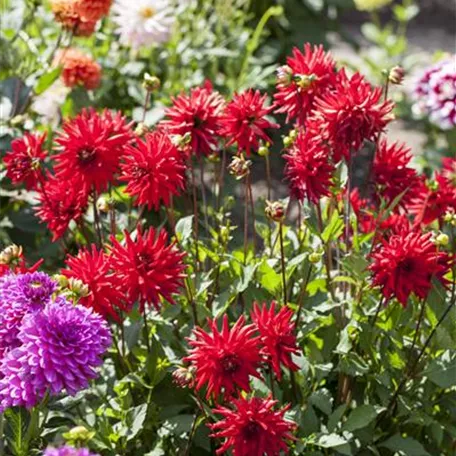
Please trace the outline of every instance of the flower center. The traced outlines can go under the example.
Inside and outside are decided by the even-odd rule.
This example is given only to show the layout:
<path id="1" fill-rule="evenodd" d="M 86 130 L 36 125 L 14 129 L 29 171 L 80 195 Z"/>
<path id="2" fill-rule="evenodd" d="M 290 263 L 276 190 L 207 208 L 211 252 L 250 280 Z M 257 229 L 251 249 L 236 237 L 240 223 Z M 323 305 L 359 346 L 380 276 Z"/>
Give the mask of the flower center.
<path id="1" fill-rule="evenodd" d="M 222 368 L 225 373 L 233 373 L 235 372 L 239 369 L 240 365 L 239 359 L 238 359 L 237 355 L 231 354 L 229 355 L 225 355 L 221 360 L 221 364 Z"/>
<path id="2" fill-rule="evenodd" d="M 154 8 L 150 7 L 151 6 L 147 6 L 140 9 L 140 14 L 144 19 L 148 19 L 154 16 L 156 12 L 155 12 Z"/>
<path id="3" fill-rule="evenodd" d="M 246 439 L 251 439 L 257 437 L 258 434 L 260 430 L 260 426 L 257 422 L 253 421 L 251 421 L 244 427 L 243 432 L 243 434 Z"/>
<path id="4" fill-rule="evenodd" d="M 90 147 L 86 147 L 86 148 L 81 149 L 77 152 L 77 156 L 79 161 L 82 165 L 87 165 L 91 163 L 95 160 L 96 156 L 96 149 Z"/>
<path id="5" fill-rule="evenodd" d="M 414 269 L 414 263 L 412 259 L 408 258 L 406 258 L 399 263 L 399 266 L 400 270 L 406 273 L 409 273 L 413 271 Z"/>
<path id="6" fill-rule="evenodd" d="M 144 168 L 139 166 L 135 166 L 132 171 L 132 175 L 137 179 L 140 179 L 144 177 L 148 174 L 148 170 Z"/>

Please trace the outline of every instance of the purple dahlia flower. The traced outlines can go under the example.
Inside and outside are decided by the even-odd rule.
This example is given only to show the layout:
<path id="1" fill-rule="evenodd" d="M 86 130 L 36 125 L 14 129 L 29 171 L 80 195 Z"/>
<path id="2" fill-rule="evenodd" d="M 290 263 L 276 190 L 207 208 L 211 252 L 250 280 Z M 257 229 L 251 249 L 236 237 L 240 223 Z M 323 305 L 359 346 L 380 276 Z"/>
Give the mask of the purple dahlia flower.
<path id="1" fill-rule="evenodd" d="M 91 453 L 88 449 L 84 448 L 76 448 L 68 446 L 63 446 L 59 448 L 47 448 L 45 451 L 43 456 L 98 456 L 97 454 Z"/>
<path id="2" fill-rule="evenodd" d="M 50 302 L 52 295 L 57 287 L 56 282 L 51 279 L 48 275 L 42 272 L 35 272 L 15 275 L 9 274 L 0 278 L 0 355 L 5 353 L 9 349 L 18 346 L 19 342 L 17 338 L 23 317 L 29 313 L 42 309 L 46 304 Z"/>
<path id="3" fill-rule="evenodd" d="M 96 368 L 102 364 L 102 356 L 111 343 L 111 335 L 107 324 L 101 316 L 89 309 L 82 306 L 73 304 L 60 297 L 54 302 L 49 303 L 42 311 L 28 314 L 23 319 L 18 338 L 22 342 L 20 346 L 9 351 L 0 362 L 0 410 L 15 406 L 33 407 L 48 391 L 50 395 L 57 395 L 64 390 L 71 395 L 87 387 L 90 379 L 97 377 Z"/>

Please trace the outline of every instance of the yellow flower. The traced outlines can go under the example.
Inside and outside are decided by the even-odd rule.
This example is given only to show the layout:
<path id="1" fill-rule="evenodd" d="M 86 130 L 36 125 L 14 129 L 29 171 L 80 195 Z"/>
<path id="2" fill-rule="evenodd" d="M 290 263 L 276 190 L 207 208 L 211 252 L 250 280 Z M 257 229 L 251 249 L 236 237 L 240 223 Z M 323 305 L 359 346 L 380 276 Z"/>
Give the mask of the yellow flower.
<path id="1" fill-rule="evenodd" d="M 354 0 L 356 8 L 361 11 L 373 11 L 381 8 L 391 3 L 392 3 L 393 0 Z"/>

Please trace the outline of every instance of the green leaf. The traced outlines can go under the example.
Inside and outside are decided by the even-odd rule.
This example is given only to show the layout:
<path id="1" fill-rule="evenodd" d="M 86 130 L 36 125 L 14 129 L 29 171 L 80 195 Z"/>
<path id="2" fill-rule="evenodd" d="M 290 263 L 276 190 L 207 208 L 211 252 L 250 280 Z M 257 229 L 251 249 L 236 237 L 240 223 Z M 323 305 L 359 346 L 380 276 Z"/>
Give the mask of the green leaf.
<path id="1" fill-rule="evenodd" d="M 333 399 L 331 394 L 329 390 L 324 388 L 317 391 L 313 392 L 309 398 L 309 402 L 321 411 L 327 415 L 330 415 L 332 412 L 332 405 Z"/>
<path id="2" fill-rule="evenodd" d="M 341 453 L 346 455 L 350 455 L 352 454 L 350 446 L 345 438 L 337 434 L 333 434 L 323 435 L 318 439 L 317 445 L 323 448 L 332 448 Z"/>
<path id="3" fill-rule="evenodd" d="M 343 404 L 338 407 L 335 410 L 331 415 L 328 420 L 328 424 L 327 425 L 329 431 L 332 432 L 336 430 L 341 419 L 345 412 L 347 408 L 347 404 Z"/>
<path id="4" fill-rule="evenodd" d="M 399 451 L 403 452 L 407 456 L 431 456 L 418 441 L 410 437 L 403 437 L 399 434 L 396 434 L 384 442 L 379 444 L 380 448 L 381 447 L 387 448 L 393 451 Z"/>
<path id="5" fill-rule="evenodd" d="M 146 404 L 142 404 L 127 411 L 127 418 L 126 418 L 129 430 L 127 436 L 127 441 L 129 441 L 136 437 L 136 436 L 140 431 L 143 427 L 147 415 L 147 411 L 148 405 Z"/>
<path id="6" fill-rule="evenodd" d="M 350 331 L 350 326 L 348 325 L 342 330 L 339 342 L 334 352 L 345 355 L 351 350 L 352 346 L 352 342 L 350 336 L 349 329 Z"/>
<path id="7" fill-rule="evenodd" d="M 346 422 L 343 424 L 343 430 L 352 432 L 356 430 L 361 429 L 369 425 L 377 416 L 379 412 L 373 405 L 365 404 L 367 405 L 362 405 L 354 409 L 350 414 Z"/>
<path id="8" fill-rule="evenodd" d="M 325 228 L 321 236 L 324 243 L 328 243 L 330 241 L 339 237 L 343 232 L 344 227 L 344 223 L 342 217 L 337 213 L 339 212 L 334 211 L 328 224 Z"/>
<path id="9" fill-rule="evenodd" d="M 430 364 L 428 368 L 423 372 L 423 375 L 427 376 L 433 383 L 442 388 L 448 388 L 452 387 L 456 385 L 456 355 L 450 356 L 450 350 L 448 350 L 443 356 L 438 359 L 434 359 Z"/>
<path id="10" fill-rule="evenodd" d="M 189 215 L 191 216 L 184 217 L 180 219 L 179 220 L 176 225 L 176 234 L 180 242 L 185 245 L 190 238 L 192 233 L 193 227 L 193 215 Z"/>
<path id="11" fill-rule="evenodd" d="M 57 67 L 57 68 L 43 74 L 38 80 L 34 90 L 36 95 L 39 95 L 48 89 L 56 80 L 60 75 L 61 71 L 61 67 Z"/>
<path id="12" fill-rule="evenodd" d="M 280 288 L 282 283 L 282 279 L 280 274 L 274 271 L 274 269 L 270 266 L 266 260 L 260 264 L 258 268 L 259 278 L 260 283 L 263 288 L 267 290 L 270 294 L 275 295 Z"/>

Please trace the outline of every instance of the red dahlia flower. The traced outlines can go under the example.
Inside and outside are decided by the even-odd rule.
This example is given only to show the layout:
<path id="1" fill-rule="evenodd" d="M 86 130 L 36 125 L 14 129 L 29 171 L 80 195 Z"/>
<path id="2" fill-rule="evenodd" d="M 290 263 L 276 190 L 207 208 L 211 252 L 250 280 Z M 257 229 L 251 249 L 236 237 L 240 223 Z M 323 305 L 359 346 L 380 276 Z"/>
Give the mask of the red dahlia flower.
<path id="1" fill-rule="evenodd" d="M 190 355 L 183 360 L 191 363 L 192 367 L 196 368 L 196 390 L 201 389 L 205 384 L 207 388 L 206 398 L 212 396 L 216 397 L 223 392 L 226 397 L 234 394 L 237 390 L 250 391 L 249 376 L 260 377 L 257 371 L 260 362 L 259 337 L 254 335 L 256 329 L 254 325 L 245 325 L 245 320 L 242 315 L 230 330 L 228 320 L 226 314 L 223 319 L 222 330 L 218 330 L 215 320 L 208 320 L 210 328 L 209 333 L 198 327 L 193 331 L 194 339 L 188 339 L 191 348 Z"/>
<path id="2" fill-rule="evenodd" d="M 217 143 L 217 133 L 219 126 L 219 121 L 224 108 L 225 102 L 223 98 L 217 91 L 213 91 L 211 82 L 206 82 L 204 86 L 191 89 L 188 95 L 183 93 L 172 99 L 174 105 L 166 110 L 167 119 L 161 123 L 174 135 L 180 135 L 191 134 L 191 141 L 190 145 L 192 153 L 199 155 L 209 155 L 216 149 Z"/>
<path id="3" fill-rule="evenodd" d="M 108 14 L 113 0 L 74 0 L 75 4 L 75 8 L 77 12 L 80 16 L 86 20 L 97 21 L 102 17 Z"/>
<path id="4" fill-rule="evenodd" d="M 315 204 L 324 196 L 329 196 L 330 192 L 331 180 L 335 169 L 334 165 L 330 162 L 330 147 L 324 143 L 319 135 L 314 134 L 312 128 L 300 131 L 295 141 L 284 157 L 286 161 L 285 175 L 289 181 L 291 192 L 297 199 L 302 201 L 306 196 L 310 202 Z"/>
<path id="5" fill-rule="evenodd" d="M 245 150 L 247 156 L 250 156 L 251 149 L 258 149 L 260 140 L 267 142 L 272 142 L 271 138 L 265 133 L 267 129 L 276 128 L 280 125 L 271 122 L 265 118 L 272 111 L 273 107 L 265 107 L 267 94 L 261 96 L 260 92 L 250 89 L 240 94 L 235 94 L 232 100 L 226 107 L 223 115 L 220 120 L 220 134 L 228 139 L 227 146 L 237 143 L 240 152 Z"/>
<path id="6" fill-rule="evenodd" d="M 449 210 L 456 211 L 456 186 L 442 174 L 437 173 L 431 188 L 422 180 L 414 193 L 414 197 L 409 205 L 409 211 L 415 215 L 415 223 L 418 224 L 422 223 L 426 225 L 431 223 L 435 220 L 442 220 L 445 214 Z"/>
<path id="7" fill-rule="evenodd" d="M 6 168 L 6 174 L 14 184 L 24 183 L 28 190 L 36 189 L 39 182 L 42 177 L 42 171 L 41 167 L 47 153 L 43 149 L 43 144 L 47 134 L 36 135 L 25 133 L 22 138 L 18 138 L 12 141 L 11 146 L 12 150 L 5 155 L 4 160 Z"/>
<path id="8" fill-rule="evenodd" d="M 413 197 L 413 190 L 418 184 L 418 179 L 416 171 L 408 166 L 411 160 L 411 156 L 410 149 L 398 142 L 389 145 L 385 139 L 379 142 L 375 156 L 372 172 L 376 188 L 377 196 L 386 200 L 387 204 L 392 203 L 395 198 L 405 191 L 406 191 L 399 202 L 399 206 L 405 206 Z"/>
<path id="9" fill-rule="evenodd" d="M 337 82 L 334 90 L 326 91 L 321 97 L 316 100 L 314 115 L 315 119 L 321 126 L 326 135 L 325 139 L 329 140 L 333 147 L 335 160 L 339 161 L 342 155 L 348 158 L 350 151 L 357 152 L 365 140 L 375 141 L 379 135 L 390 121 L 394 118 L 392 113 L 393 101 L 382 101 L 382 88 L 372 88 L 362 75 L 355 73 L 350 79 L 343 68 L 338 74 Z"/>
<path id="10" fill-rule="evenodd" d="M 314 107 L 314 101 L 316 96 L 321 96 L 328 90 L 334 87 L 336 80 L 335 63 L 330 53 L 326 53 L 321 45 L 312 47 L 310 43 L 306 43 L 304 47 L 304 53 L 295 47 L 293 50 L 293 55 L 287 58 L 287 65 L 278 69 L 278 73 L 276 89 L 274 96 L 277 108 L 274 112 L 287 114 L 286 123 L 297 117 L 298 125 L 303 126 L 307 117 Z"/>
<path id="11" fill-rule="evenodd" d="M 119 317 L 116 309 L 127 311 L 129 310 L 122 301 L 123 295 L 119 281 L 111 272 L 111 268 L 109 258 L 103 251 L 97 249 L 95 245 L 91 245 L 91 249 L 81 249 L 76 256 L 68 255 L 65 261 L 69 269 L 64 269 L 60 272 L 69 278 L 75 278 L 81 280 L 89 289 L 89 295 L 79 299 L 79 303 L 94 310 L 106 318 L 111 317 L 118 321 Z"/>
<path id="12" fill-rule="evenodd" d="M 185 254 L 178 251 L 175 244 L 167 244 L 167 235 L 165 231 L 156 232 L 152 227 L 143 234 L 139 229 L 135 240 L 132 239 L 130 233 L 125 232 L 125 245 L 121 245 L 115 237 L 111 236 L 112 247 L 110 256 L 112 267 L 116 277 L 129 299 L 131 305 L 138 299 L 141 313 L 146 303 L 151 304 L 159 311 L 162 298 L 173 304 L 174 302 L 172 295 L 179 292 L 183 285 L 184 272 L 186 267 L 183 261 Z"/>
<path id="13" fill-rule="evenodd" d="M 69 48 L 58 52 L 55 59 L 55 64 L 63 67 L 62 68 L 61 77 L 65 86 L 72 88 L 78 86 L 84 86 L 86 90 L 91 90 L 95 89 L 100 85 L 102 74 L 101 66 L 90 56 L 85 54 L 77 49 Z"/>
<path id="14" fill-rule="evenodd" d="M 69 225 L 72 220 L 77 221 L 82 218 L 87 209 L 88 199 L 88 193 L 74 180 L 70 179 L 66 180 L 49 175 L 39 194 L 40 205 L 36 211 L 37 216 L 46 224 L 53 234 L 52 242 L 63 236 Z"/>
<path id="15" fill-rule="evenodd" d="M 379 233 L 384 233 L 390 230 L 410 229 L 410 222 L 404 214 L 393 213 L 385 218 L 373 202 L 360 196 L 358 189 L 354 189 L 351 193 L 350 200 L 353 210 L 357 218 L 359 232 L 370 233 L 376 230 Z M 376 239 L 375 237 L 373 243 Z"/>
<path id="16" fill-rule="evenodd" d="M 282 453 L 287 454 L 289 450 L 287 441 L 294 440 L 292 431 L 297 427 L 295 423 L 285 419 L 284 415 L 289 406 L 274 410 L 277 401 L 267 398 L 266 399 L 255 397 L 249 399 L 241 397 L 232 401 L 234 408 L 218 407 L 213 410 L 214 413 L 222 415 L 223 419 L 216 423 L 209 425 L 213 432 L 210 437 L 225 439 L 222 446 L 215 452 L 219 454 L 227 454 L 231 448 L 233 456 L 277 456 Z"/>
<path id="17" fill-rule="evenodd" d="M 255 302 L 252 314 L 252 320 L 258 329 L 262 346 L 261 353 L 272 367 L 278 379 L 281 380 L 281 364 L 291 370 L 297 370 L 299 367 L 292 361 L 291 354 L 299 354 L 299 350 L 294 332 L 295 328 L 295 324 L 291 322 L 294 313 L 288 307 L 284 306 L 276 313 L 276 303 L 274 300 L 269 309 L 264 302 L 261 308 Z"/>
<path id="18" fill-rule="evenodd" d="M 130 125 L 126 123 L 126 119 L 119 113 L 114 114 L 106 110 L 99 114 L 92 109 L 83 111 L 73 119 L 64 123 L 63 130 L 57 137 L 56 141 L 60 151 L 55 157 L 56 163 L 55 167 L 57 176 L 63 180 L 73 179 L 78 188 L 82 188 L 87 192 L 94 188 L 98 192 L 106 189 L 108 183 L 112 182 L 114 175 L 119 169 L 120 158 L 124 155 L 126 145 L 132 140 L 132 133 L 130 129 Z"/>
<path id="19" fill-rule="evenodd" d="M 178 195 L 183 190 L 185 183 L 185 166 L 181 155 L 166 133 L 157 131 L 147 135 L 144 141 L 137 139 L 136 146 L 128 145 L 125 150 L 125 163 L 121 164 L 122 174 L 119 180 L 127 182 L 126 192 L 130 195 L 136 197 L 135 205 L 146 205 L 149 209 L 154 208 L 158 210 L 162 201 L 167 207 L 172 195 Z"/>
<path id="20" fill-rule="evenodd" d="M 439 251 L 431 239 L 432 233 L 424 234 L 420 232 L 402 231 L 391 235 L 387 239 L 383 239 L 381 243 L 372 255 L 373 261 L 369 268 L 372 273 L 374 286 L 380 286 L 384 298 L 396 297 L 401 304 L 405 307 L 411 292 L 421 299 L 426 297 L 432 286 L 431 279 L 435 278 L 445 284 L 444 276 L 449 268 L 449 258 L 447 254 Z"/>
<path id="21" fill-rule="evenodd" d="M 451 184 L 452 186 L 456 187 L 456 158 L 446 157 L 442 159 L 442 162 L 443 168 L 442 173 L 443 177 L 447 179 Z"/>

